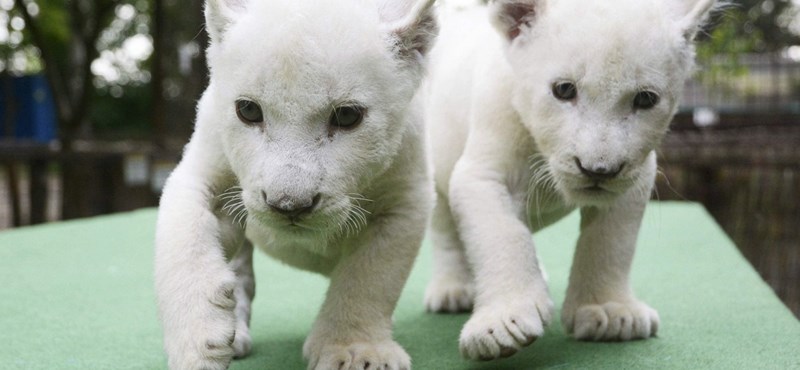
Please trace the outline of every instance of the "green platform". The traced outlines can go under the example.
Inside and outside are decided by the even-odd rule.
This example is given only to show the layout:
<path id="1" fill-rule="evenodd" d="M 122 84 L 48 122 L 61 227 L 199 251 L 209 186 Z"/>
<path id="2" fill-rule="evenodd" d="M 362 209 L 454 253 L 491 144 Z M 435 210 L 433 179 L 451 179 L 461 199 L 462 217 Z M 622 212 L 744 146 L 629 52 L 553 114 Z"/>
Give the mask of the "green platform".
<path id="1" fill-rule="evenodd" d="M 506 360 L 486 363 L 473 363 L 460 359 L 456 340 L 467 315 L 434 315 L 423 312 L 421 300 L 431 266 L 430 246 L 426 244 L 399 304 L 395 319 L 395 338 L 409 351 L 415 370 L 577 368 L 652 369 L 800 369 L 800 324 L 760 279 L 702 207 L 688 203 L 652 203 L 643 225 L 633 276 L 637 294 L 659 310 L 662 322 L 658 338 L 628 343 L 583 343 L 567 338 L 558 322 L 550 327 L 546 335 L 528 349 Z M 152 242 L 156 210 L 144 211 L 0 232 L 0 369 L 164 369 L 165 364 L 152 287 Z M 233 362 L 232 369 L 305 369 L 301 356 L 302 343 L 319 306 L 326 286 L 326 279 L 282 266 L 259 254 L 255 261 L 257 288 L 253 317 L 254 351 L 250 357 Z M 561 305 L 579 220 L 575 214 L 536 236 L 539 252 L 548 270 L 554 301 Z"/>

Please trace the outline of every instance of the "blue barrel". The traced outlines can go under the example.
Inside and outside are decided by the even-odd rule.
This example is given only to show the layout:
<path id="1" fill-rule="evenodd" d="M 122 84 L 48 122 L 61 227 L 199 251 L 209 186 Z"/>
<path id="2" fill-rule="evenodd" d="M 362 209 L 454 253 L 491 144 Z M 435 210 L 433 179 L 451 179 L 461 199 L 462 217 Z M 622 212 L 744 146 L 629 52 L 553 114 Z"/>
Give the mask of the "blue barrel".
<path id="1" fill-rule="evenodd" d="M 6 76 L 0 77 L 0 138 L 30 140 L 41 143 L 48 143 L 56 138 L 56 114 L 54 100 L 48 84 L 44 76 L 40 74 L 25 76 Z M 6 122 L 10 119 L 13 123 Z"/>

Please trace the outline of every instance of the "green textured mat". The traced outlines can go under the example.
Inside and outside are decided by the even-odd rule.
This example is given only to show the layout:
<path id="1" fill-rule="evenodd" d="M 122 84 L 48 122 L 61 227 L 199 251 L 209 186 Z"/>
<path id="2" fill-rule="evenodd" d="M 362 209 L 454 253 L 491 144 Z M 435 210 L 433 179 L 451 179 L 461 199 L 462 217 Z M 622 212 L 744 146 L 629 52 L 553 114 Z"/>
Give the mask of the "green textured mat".
<path id="1" fill-rule="evenodd" d="M 456 340 L 467 315 L 446 316 L 423 313 L 421 300 L 430 270 L 430 245 L 426 244 L 395 314 L 395 338 L 409 351 L 415 370 L 465 369 L 601 368 L 626 369 L 800 369 L 800 324 L 760 279 L 702 207 L 689 203 L 652 203 L 647 211 L 632 274 L 637 295 L 659 310 L 662 322 L 658 339 L 625 343 L 582 343 L 567 338 L 558 322 L 550 327 L 546 335 L 529 348 L 511 358 L 495 362 L 473 363 L 460 359 Z M 165 369 L 152 285 L 152 238 L 156 213 L 153 209 L 124 214 L 0 232 L 0 369 Z M 255 263 L 257 284 L 252 326 L 254 349 L 251 357 L 233 362 L 232 369 L 305 369 L 301 356 L 302 343 L 321 302 L 327 282 L 321 277 L 287 268 L 258 253 Z M 567 274 L 577 234 L 578 217 L 576 213 L 536 236 L 539 253 L 546 265 L 555 302 L 560 305 L 566 286 Z"/>

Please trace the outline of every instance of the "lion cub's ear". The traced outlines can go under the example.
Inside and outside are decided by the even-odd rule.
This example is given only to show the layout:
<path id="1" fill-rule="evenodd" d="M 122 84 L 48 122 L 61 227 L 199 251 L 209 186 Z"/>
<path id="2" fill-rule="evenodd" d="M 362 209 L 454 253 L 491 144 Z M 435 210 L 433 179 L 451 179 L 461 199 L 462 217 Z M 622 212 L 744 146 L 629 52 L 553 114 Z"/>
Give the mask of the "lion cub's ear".
<path id="1" fill-rule="evenodd" d="M 529 29 L 540 15 L 545 6 L 546 0 L 494 0 L 491 6 L 491 20 L 496 29 L 510 41 L 513 41 L 525 31 Z"/>
<path id="2" fill-rule="evenodd" d="M 687 40 L 692 41 L 700 28 L 708 18 L 709 13 L 717 7 L 723 7 L 726 3 L 713 0 L 682 0 L 675 3 L 680 18 L 678 25 L 683 35 Z"/>
<path id="3" fill-rule="evenodd" d="M 248 0 L 206 0 L 205 5 L 205 11 L 206 29 L 212 41 L 218 42 L 222 40 L 224 32 L 233 24 L 238 15 L 246 11 L 247 4 Z"/>
<path id="4" fill-rule="evenodd" d="M 434 0 L 380 0 L 378 3 L 381 26 L 386 31 L 392 45 L 393 50 L 401 59 L 413 62 L 417 61 L 429 50 L 438 31 L 438 27 L 433 12 L 433 6 Z"/>

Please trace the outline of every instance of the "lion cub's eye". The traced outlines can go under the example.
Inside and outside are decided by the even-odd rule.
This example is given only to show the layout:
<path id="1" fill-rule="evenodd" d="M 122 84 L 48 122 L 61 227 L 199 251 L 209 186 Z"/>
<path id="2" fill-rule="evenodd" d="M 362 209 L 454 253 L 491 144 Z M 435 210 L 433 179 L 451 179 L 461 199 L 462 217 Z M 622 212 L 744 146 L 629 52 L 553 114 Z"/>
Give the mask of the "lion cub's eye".
<path id="1" fill-rule="evenodd" d="M 659 101 L 659 95 L 654 92 L 645 90 L 637 93 L 634 98 L 633 104 L 635 109 L 649 109 L 655 106 Z"/>
<path id="2" fill-rule="evenodd" d="M 342 106 L 334 109 L 329 118 L 329 124 L 334 127 L 347 129 L 354 128 L 362 122 L 365 112 L 365 108 L 353 105 L 354 106 Z"/>
<path id="3" fill-rule="evenodd" d="M 552 88 L 552 92 L 555 97 L 561 100 L 565 100 L 566 101 L 575 99 L 577 95 L 577 88 L 575 84 L 571 82 L 567 81 L 561 81 L 553 84 Z"/>
<path id="4" fill-rule="evenodd" d="M 260 106 L 256 103 L 252 101 L 243 99 L 236 100 L 236 113 L 239 119 L 243 122 L 247 124 L 252 124 L 259 123 L 263 122 L 263 115 Z"/>

